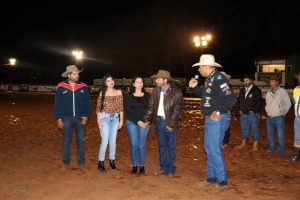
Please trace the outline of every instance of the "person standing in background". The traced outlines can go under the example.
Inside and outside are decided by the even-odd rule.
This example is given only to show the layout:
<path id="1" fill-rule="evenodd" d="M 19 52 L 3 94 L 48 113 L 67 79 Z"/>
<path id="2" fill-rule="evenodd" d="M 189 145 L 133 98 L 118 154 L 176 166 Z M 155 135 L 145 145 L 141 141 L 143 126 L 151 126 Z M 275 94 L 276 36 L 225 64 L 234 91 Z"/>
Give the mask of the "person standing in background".
<path id="1" fill-rule="evenodd" d="M 246 147 L 249 134 L 251 128 L 253 141 L 253 146 L 252 150 L 254 151 L 258 151 L 259 149 L 258 142 L 260 138 L 259 127 L 259 114 L 261 109 L 262 103 L 262 93 L 260 89 L 253 83 L 254 77 L 251 75 L 245 75 L 242 79 L 243 82 L 245 87 L 241 88 L 239 94 L 238 102 L 239 102 L 240 123 L 242 131 L 242 144 L 236 147 L 236 149 L 241 149 L 245 147 Z"/>
<path id="2" fill-rule="evenodd" d="M 294 88 L 293 93 L 293 99 L 295 115 L 294 124 L 294 149 L 292 155 L 290 159 L 293 162 L 295 162 L 299 160 L 300 156 L 300 84 L 298 86 Z M 296 76 L 297 79 L 299 83 L 300 83 L 300 71 Z"/>
<path id="3" fill-rule="evenodd" d="M 283 156 L 285 152 L 285 136 L 284 129 L 285 121 L 285 116 L 288 112 L 291 106 L 291 101 L 288 92 L 283 88 L 279 87 L 279 78 L 276 76 L 270 76 L 270 89 L 268 89 L 266 96 L 266 104 L 265 108 L 267 115 L 266 123 L 267 127 L 268 144 L 269 152 L 272 153 L 277 153 L 281 156 Z M 275 146 L 274 136 L 275 130 L 277 130 L 279 147 L 276 151 Z"/>

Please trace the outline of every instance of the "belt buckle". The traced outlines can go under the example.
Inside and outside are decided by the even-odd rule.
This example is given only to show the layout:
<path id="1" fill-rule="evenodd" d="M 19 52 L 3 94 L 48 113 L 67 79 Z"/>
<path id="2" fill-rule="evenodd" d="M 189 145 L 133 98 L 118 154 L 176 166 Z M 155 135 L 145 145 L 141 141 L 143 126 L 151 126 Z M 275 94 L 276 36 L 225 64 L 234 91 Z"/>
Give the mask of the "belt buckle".
<path id="1" fill-rule="evenodd" d="M 158 116 L 160 119 L 165 120 L 167 119 L 163 116 Z"/>

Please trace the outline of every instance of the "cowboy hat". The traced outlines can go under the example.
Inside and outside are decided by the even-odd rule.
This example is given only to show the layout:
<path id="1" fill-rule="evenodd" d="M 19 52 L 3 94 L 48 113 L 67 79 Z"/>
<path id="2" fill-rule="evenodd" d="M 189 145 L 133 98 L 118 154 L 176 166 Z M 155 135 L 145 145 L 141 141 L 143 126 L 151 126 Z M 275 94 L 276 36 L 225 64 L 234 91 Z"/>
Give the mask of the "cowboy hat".
<path id="1" fill-rule="evenodd" d="M 271 75 L 269 78 L 269 80 L 271 80 L 280 81 L 280 77 L 275 75 Z"/>
<path id="2" fill-rule="evenodd" d="M 196 63 L 191 67 L 200 66 L 211 66 L 218 67 L 222 68 L 223 67 L 219 64 L 215 62 L 215 59 L 213 55 L 208 54 L 204 54 L 202 55 L 201 55 L 198 63 Z"/>
<path id="3" fill-rule="evenodd" d="M 158 78 L 162 78 L 170 80 L 172 80 L 172 78 L 169 71 L 163 70 L 159 70 L 157 74 L 152 75 L 151 78 L 155 79 Z"/>
<path id="4" fill-rule="evenodd" d="M 224 75 L 226 78 L 226 79 L 230 80 L 231 79 L 231 75 L 230 75 L 223 71 L 219 72 Z"/>
<path id="5" fill-rule="evenodd" d="M 245 79 L 251 79 L 253 82 L 255 79 L 255 77 L 254 76 L 250 74 L 246 74 L 245 76 L 244 74 L 240 80 L 242 83 L 244 80 Z"/>
<path id="6" fill-rule="evenodd" d="M 82 69 L 80 70 L 74 65 L 70 65 L 66 67 L 66 71 L 61 74 L 62 77 L 67 77 L 67 75 L 73 72 L 82 72 L 83 70 Z"/>

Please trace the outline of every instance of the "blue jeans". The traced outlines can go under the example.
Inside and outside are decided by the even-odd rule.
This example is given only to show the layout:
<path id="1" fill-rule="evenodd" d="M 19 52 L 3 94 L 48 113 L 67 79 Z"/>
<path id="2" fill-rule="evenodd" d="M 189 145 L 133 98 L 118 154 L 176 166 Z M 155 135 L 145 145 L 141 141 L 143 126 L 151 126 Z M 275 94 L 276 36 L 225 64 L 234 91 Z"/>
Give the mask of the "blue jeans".
<path id="1" fill-rule="evenodd" d="M 158 140 L 159 154 L 160 168 L 165 172 L 175 173 L 175 169 L 174 164 L 176 156 L 176 131 L 175 127 L 170 133 L 166 128 L 166 121 L 159 118 L 158 118 L 156 122 L 156 131 Z"/>
<path id="2" fill-rule="evenodd" d="M 99 161 L 104 161 L 105 159 L 105 155 L 107 147 L 108 143 L 109 145 L 109 159 L 111 160 L 115 160 L 116 148 L 116 144 L 117 134 L 119 123 L 119 117 L 118 113 L 109 113 L 101 112 L 100 116 L 101 126 L 100 134 L 102 139 L 99 151 Z"/>
<path id="3" fill-rule="evenodd" d="M 267 116 L 267 121 L 266 119 L 267 127 L 267 133 L 269 145 L 269 151 L 271 152 L 275 152 L 275 147 L 274 134 L 276 128 L 277 130 L 278 136 L 278 140 L 279 146 L 278 153 L 281 155 L 283 155 L 285 151 L 285 145 L 284 126 L 284 117 L 283 115 L 281 116 L 273 117 Z"/>
<path id="4" fill-rule="evenodd" d="M 133 166 L 137 166 L 139 164 L 140 166 L 144 166 L 146 151 L 146 142 L 147 138 L 150 128 L 150 126 L 143 128 L 136 124 L 128 120 L 127 119 L 126 124 L 127 131 L 131 146 L 131 156 L 132 164 Z"/>
<path id="5" fill-rule="evenodd" d="M 252 131 L 252 135 L 253 141 L 255 141 L 259 140 L 260 136 L 259 131 L 259 124 L 258 113 L 254 113 L 256 114 L 241 114 L 240 118 L 242 133 L 242 138 L 243 140 L 248 138 L 249 132 L 251 128 Z"/>
<path id="6" fill-rule="evenodd" d="M 228 113 L 220 115 L 220 119 L 217 121 L 212 120 L 208 115 L 205 120 L 204 139 L 204 147 L 207 154 L 207 161 L 206 174 L 207 180 L 223 184 L 223 183 L 227 183 L 227 178 L 224 157 L 223 159 L 222 148 L 223 140 L 225 132 L 228 128 L 231 120 L 230 112 L 228 112 Z"/>
<path id="7" fill-rule="evenodd" d="M 294 146 L 300 148 L 300 117 L 295 117 L 294 124 Z"/>
<path id="8" fill-rule="evenodd" d="M 70 155 L 73 129 L 75 129 L 76 140 L 77 146 L 77 160 L 79 164 L 84 164 L 85 162 L 84 141 L 84 137 L 85 125 L 82 124 L 82 119 L 79 117 L 65 117 L 62 119 L 64 124 L 63 127 L 63 160 L 64 164 L 70 164 Z"/>

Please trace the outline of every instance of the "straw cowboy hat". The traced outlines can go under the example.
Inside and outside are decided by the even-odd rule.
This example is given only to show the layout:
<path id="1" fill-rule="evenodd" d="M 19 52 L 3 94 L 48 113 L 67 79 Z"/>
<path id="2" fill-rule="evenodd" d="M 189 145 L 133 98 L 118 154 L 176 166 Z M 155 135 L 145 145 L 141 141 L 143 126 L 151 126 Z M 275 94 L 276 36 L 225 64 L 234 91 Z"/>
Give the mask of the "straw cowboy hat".
<path id="1" fill-rule="evenodd" d="M 62 77 L 67 77 L 67 75 L 73 72 L 82 72 L 83 70 L 82 69 L 80 70 L 74 65 L 70 65 L 66 67 L 66 71 L 61 74 Z"/>
<path id="2" fill-rule="evenodd" d="M 204 54 L 200 56 L 200 59 L 198 63 L 196 63 L 191 67 L 200 66 L 212 66 L 221 68 L 223 67 L 219 64 L 215 62 L 215 59 L 213 55 L 208 54 Z"/>
<path id="3" fill-rule="evenodd" d="M 219 72 L 222 73 L 226 78 L 226 79 L 230 80 L 231 79 L 231 75 L 230 75 L 223 71 Z"/>
<path id="4" fill-rule="evenodd" d="M 164 78 L 165 79 L 172 80 L 172 78 L 169 71 L 163 70 L 159 70 L 157 74 L 152 75 L 151 78 L 155 79 L 156 78 Z"/>

